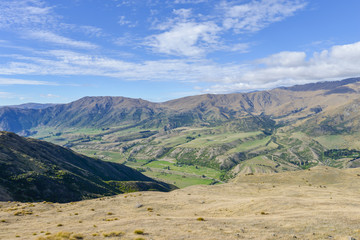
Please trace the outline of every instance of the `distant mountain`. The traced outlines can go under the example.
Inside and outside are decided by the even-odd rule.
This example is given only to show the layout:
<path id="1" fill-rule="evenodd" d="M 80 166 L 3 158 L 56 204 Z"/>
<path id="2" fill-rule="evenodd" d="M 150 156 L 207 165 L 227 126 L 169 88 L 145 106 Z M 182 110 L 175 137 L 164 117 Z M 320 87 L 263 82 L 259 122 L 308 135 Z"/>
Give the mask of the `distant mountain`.
<path id="1" fill-rule="evenodd" d="M 0 200 L 66 202 L 111 195 L 122 193 L 127 190 L 146 190 L 150 189 L 164 191 L 168 191 L 174 188 L 173 186 L 160 182 L 154 180 L 133 169 L 117 163 L 105 162 L 80 155 L 68 149 L 63 148 L 47 142 L 28 138 L 24 138 L 9 132 L 0 132 Z"/>
<path id="2" fill-rule="evenodd" d="M 222 94 L 217 95 L 209 94 L 182 98 L 162 103 L 154 103 L 140 99 L 134 99 L 122 97 L 86 97 L 68 104 L 55 105 L 42 108 L 28 107 L 6 107 L 0 108 L 0 130 L 9 131 L 20 133 L 38 126 L 47 126 L 64 128 L 75 127 L 112 127 L 122 125 L 136 125 L 144 128 L 155 127 L 162 127 L 166 130 L 184 126 L 220 125 L 226 122 L 241 120 L 254 123 L 250 128 L 267 128 L 272 124 L 269 118 L 285 121 L 292 121 L 297 119 L 311 116 L 319 110 L 323 111 L 327 108 L 332 108 L 340 106 L 350 99 L 358 98 L 359 84 L 360 78 L 353 78 L 342 81 L 315 83 L 285 88 L 278 88 L 273 90 L 248 93 Z"/>
<path id="3" fill-rule="evenodd" d="M 312 83 L 301 85 L 297 85 L 290 87 L 283 87 L 283 89 L 285 89 L 293 91 L 313 91 L 324 90 L 328 90 L 332 91 L 346 85 L 356 83 L 360 81 L 360 79 L 358 78 L 348 78 L 350 79 L 346 79 L 339 81 L 328 81 Z"/>
<path id="4" fill-rule="evenodd" d="M 0 108 L 5 107 L 15 108 L 24 109 L 43 109 L 57 105 L 58 104 L 54 104 L 48 103 L 49 104 L 33 103 L 26 103 L 24 104 L 16 105 L 0 106 Z"/>

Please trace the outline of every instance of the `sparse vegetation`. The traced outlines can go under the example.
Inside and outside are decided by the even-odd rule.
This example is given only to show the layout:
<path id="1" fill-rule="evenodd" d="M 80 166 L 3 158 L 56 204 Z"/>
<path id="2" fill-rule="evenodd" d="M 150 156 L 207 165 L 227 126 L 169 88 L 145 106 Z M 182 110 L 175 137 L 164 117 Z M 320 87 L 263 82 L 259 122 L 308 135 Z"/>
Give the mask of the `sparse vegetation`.
<path id="1" fill-rule="evenodd" d="M 32 211 L 26 210 L 22 210 L 21 211 L 17 211 L 13 214 L 16 216 L 20 216 L 31 215 L 34 213 Z"/>
<path id="2" fill-rule="evenodd" d="M 114 232 L 104 233 L 103 232 L 103 236 L 106 237 L 119 237 L 125 234 L 124 232 L 120 231 L 112 231 Z"/>
<path id="3" fill-rule="evenodd" d="M 51 234 L 46 234 L 48 235 L 44 237 L 42 236 L 35 239 L 37 240 L 80 240 L 85 239 L 83 235 L 81 234 L 72 233 L 68 232 L 57 232 L 59 233 Z"/>
<path id="4" fill-rule="evenodd" d="M 106 221 L 115 221 L 119 219 L 117 218 L 106 218 L 102 220 Z"/>
<path id="5" fill-rule="evenodd" d="M 139 235 L 143 235 L 144 234 L 144 230 L 136 229 L 138 230 L 134 230 L 134 233 Z"/>
<path id="6" fill-rule="evenodd" d="M 220 239 L 224 237 L 248 239 L 252 238 L 257 239 L 265 238 L 270 239 L 289 239 L 296 233 L 297 239 L 327 239 L 330 229 L 336 229 L 336 233 L 330 232 L 332 236 L 357 236 L 356 210 L 360 204 L 358 187 L 360 169 L 352 169 L 340 170 L 329 167 L 320 166 L 307 171 L 271 174 L 256 174 L 250 177 L 243 174 L 239 175 L 231 184 L 215 187 L 208 186 L 187 188 L 170 194 L 145 193 L 128 194 L 127 200 L 120 196 L 76 202 L 72 204 L 38 204 L 31 210 L 41 213 L 39 218 L 28 214 L 26 221 L 20 221 L 23 217 L 13 216 L 14 211 L 23 210 L 24 204 L 15 202 L 5 203 L 0 210 L 3 219 L 7 220 L 7 224 L 0 224 L 5 228 L 14 229 L 10 231 L 0 231 L 0 239 L 11 239 L 18 235 L 20 239 L 68 240 L 78 233 L 82 234 L 84 239 L 179 239 L 186 235 L 190 239 L 198 239 L 207 238 Z M 116 216 L 122 208 L 126 214 L 121 214 L 121 222 L 104 222 L 102 218 L 112 211 Z M 148 214 L 147 208 L 152 208 L 154 212 L 161 211 L 163 217 L 158 217 L 154 214 Z M 74 217 L 75 209 L 84 219 L 84 224 L 78 224 L 79 217 Z M 334 211 L 323 211 L 330 204 Z M 62 205 L 63 213 L 57 214 L 58 207 Z M 141 208 L 134 207 L 139 202 L 145 206 Z M 58 233 L 68 233 L 62 237 L 56 237 Z M 120 236 L 116 236 L 122 229 L 125 233 Z M 311 228 L 307 227 L 309 222 L 313 223 Z M 40 233 L 41 227 L 47 232 Z M 95 215 L 91 208 L 97 209 Z M 310 182 L 314 187 L 307 187 Z M 59 228 L 56 224 L 64 224 Z M 84 232 L 79 232 L 82 226 Z M 312 236 L 313 231 L 317 236 Z M 276 224 L 272 224 L 275 218 Z M 72 212 L 72 216 L 67 215 Z"/>
<path id="7" fill-rule="evenodd" d="M 351 150 L 347 149 L 331 149 L 324 152 L 324 156 L 335 160 L 343 158 L 353 158 L 351 159 L 359 158 L 360 156 L 360 151 L 359 151 L 352 149 Z"/>

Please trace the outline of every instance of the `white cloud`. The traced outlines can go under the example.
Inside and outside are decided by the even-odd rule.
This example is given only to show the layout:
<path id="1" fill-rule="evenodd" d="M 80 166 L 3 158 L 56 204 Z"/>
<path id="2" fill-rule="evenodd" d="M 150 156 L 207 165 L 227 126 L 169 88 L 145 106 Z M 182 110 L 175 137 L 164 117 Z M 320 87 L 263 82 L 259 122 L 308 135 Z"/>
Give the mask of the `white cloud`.
<path id="1" fill-rule="evenodd" d="M 104 36 L 104 35 L 101 28 L 96 27 L 92 26 L 88 26 L 86 25 L 84 26 L 80 26 L 79 29 L 86 34 L 90 36 L 94 36 L 99 37 Z"/>
<path id="2" fill-rule="evenodd" d="M 327 80 L 337 80 L 352 77 L 356 77 L 360 76 L 360 41 L 352 44 L 334 46 L 328 50 L 320 52 L 316 52 L 307 61 L 305 52 L 282 52 L 257 61 L 257 63 L 265 63 L 265 66 L 253 66 L 244 71 L 236 78 L 219 80 L 219 83 L 205 90 L 205 92 L 220 93 L 239 91 L 266 89 L 282 86 L 287 86 Z"/>
<path id="3" fill-rule="evenodd" d="M 254 0 L 247 3 L 236 1 L 237 2 L 224 0 L 219 4 L 214 6 L 215 14 L 202 15 L 204 12 L 198 14 L 195 9 L 188 9 L 182 8 L 173 10 L 173 17 L 159 23 L 157 19 L 153 21 L 154 25 L 154 29 L 161 31 L 161 33 L 150 36 L 145 44 L 152 47 L 155 52 L 163 53 L 171 55 L 187 57 L 203 57 L 206 53 L 221 50 L 232 51 L 240 53 L 249 51 L 249 44 L 240 42 L 233 43 L 234 47 L 225 46 L 226 38 L 230 32 L 238 35 L 258 31 L 275 22 L 281 21 L 298 11 L 306 6 L 305 0 Z M 174 3 L 183 4 L 193 4 L 205 1 L 179 0 Z"/>
<path id="4" fill-rule="evenodd" d="M 0 85 L 56 85 L 58 84 L 44 81 L 42 81 L 26 80 L 22 79 L 6 78 L 0 78 Z"/>
<path id="5" fill-rule="evenodd" d="M 177 4 L 197 4 L 209 1 L 207 0 L 175 0 L 174 3 Z"/>
<path id="6" fill-rule="evenodd" d="M 182 19 L 187 19 L 191 17 L 192 13 L 192 9 L 187 9 L 181 8 L 183 9 L 175 9 L 174 8 L 173 13 L 177 15 Z"/>
<path id="7" fill-rule="evenodd" d="M 52 94 L 48 93 L 50 94 L 45 94 L 39 95 L 43 98 L 59 98 L 60 96 Z"/>
<path id="8" fill-rule="evenodd" d="M 245 53 L 249 52 L 250 46 L 252 44 L 246 43 L 238 43 L 231 46 L 231 44 L 229 47 L 225 47 L 224 50 L 226 50 L 239 53 Z"/>
<path id="9" fill-rule="evenodd" d="M 120 16 L 120 18 L 118 22 L 120 25 L 127 25 L 131 23 L 132 22 L 124 19 L 127 17 L 123 16 Z"/>
<path id="10" fill-rule="evenodd" d="M 138 42 L 140 42 L 140 39 L 139 39 L 135 36 L 129 33 L 125 33 L 123 36 L 119 37 L 114 40 L 114 43 L 119 46 L 127 46 L 134 45 Z"/>
<path id="11" fill-rule="evenodd" d="M 56 75 L 87 76 L 95 76 L 110 77 L 130 81 L 138 80 L 151 81 L 173 81 L 199 83 L 205 83 L 211 86 L 201 91 L 215 93 L 222 93 L 266 89 L 283 86 L 328 80 L 337 80 L 352 77 L 360 76 L 360 41 L 352 44 L 334 46 L 326 50 L 309 54 L 302 52 L 280 52 L 247 64 L 238 64 L 234 63 L 220 64 L 199 58 L 183 58 L 168 60 L 156 60 L 137 62 L 124 61 L 100 55 L 84 54 L 72 51 L 56 50 L 36 53 L 38 57 L 14 56 L 12 62 L 6 63 L 0 63 L 0 72 L 4 75 L 12 75 L 27 74 L 52 76 Z M 46 82 L 6 78 L 0 78 L 0 84 L 20 84 L 49 85 L 52 83 Z"/>
<path id="12" fill-rule="evenodd" d="M 122 80 L 173 81 L 184 81 L 188 82 L 205 81 L 214 81 L 219 79 L 233 71 L 238 71 L 239 67 L 227 66 L 219 66 L 214 63 L 203 60 L 187 60 L 183 59 L 173 60 L 145 61 L 137 63 L 119 60 L 102 56 L 95 56 L 86 54 L 82 54 L 71 51 L 53 50 L 54 51 L 43 52 L 43 57 L 17 57 L 16 61 L 6 64 L 0 64 L 0 72 L 4 75 L 10 75 L 25 74 L 55 76 L 58 75 L 98 76 L 118 78 Z"/>
<path id="13" fill-rule="evenodd" d="M 93 49 L 98 47 L 97 45 L 87 42 L 83 41 L 79 41 L 64 37 L 48 31 L 28 31 L 26 34 L 27 37 L 43 41 L 60 45 L 64 45 L 77 48 Z"/>
<path id="14" fill-rule="evenodd" d="M 237 5 L 225 1 L 219 6 L 224 10 L 225 14 L 224 13 L 223 27 L 226 29 L 234 29 L 237 33 L 246 32 L 254 32 L 258 31 L 262 29 L 271 23 L 280 21 L 292 15 L 297 11 L 304 8 L 307 4 L 302 0 L 256 0 L 245 4 Z"/>
<path id="15" fill-rule="evenodd" d="M 98 36 L 96 37 L 103 36 L 102 29 L 92 26 L 79 26 L 71 24 L 61 23 L 60 21 L 61 17 L 54 12 L 54 7 L 49 7 L 47 1 L 37 0 L 2 0 L 0 3 L 0 29 L 4 29 L 8 31 L 12 31 L 20 35 L 24 38 L 30 38 L 51 43 L 79 48 L 92 49 L 97 47 L 96 45 L 85 41 L 79 41 L 64 37 L 53 32 L 59 32 L 63 30 L 68 30 L 81 32 L 86 34 L 89 36 Z"/>
<path id="16" fill-rule="evenodd" d="M 51 25 L 55 22 L 56 16 L 52 12 L 52 8 L 45 6 L 45 2 L 38 0 L 12 0 L 10 1 L 6 0 L 2 0 L 0 3 L 0 28 L 7 28 L 5 29 L 13 28 L 36 27 L 40 26 L 45 27 Z"/>
<path id="17" fill-rule="evenodd" d="M 154 35 L 148 38 L 147 45 L 153 47 L 155 51 L 162 53 L 176 55 L 191 57 L 201 56 L 205 53 L 205 49 L 210 46 L 217 44 L 217 34 L 221 29 L 215 24 L 211 22 L 200 23 L 188 22 L 180 22 L 174 26 L 168 31 L 158 35 Z"/>
<path id="18" fill-rule="evenodd" d="M 302 52 L 282 52 L 275 54 L 263 59 L 261 59 L 257 62 L 265 64 L 268 66 L 283 66 L 287 67 L 296 66 L 302 65 L 305 61 L 306 55 L 306 53 Z"/>
<path id="19" fill-rule="evenodd" d="M 138 23 L 137 22 L 133 22 L 129 20 L 126 19 L 126 16 L 120 16 L 119 19 L 118 24 L 123 25 L 121 26 L 126 25 L 128 27 L 132 28 L 137 26 Z"/>

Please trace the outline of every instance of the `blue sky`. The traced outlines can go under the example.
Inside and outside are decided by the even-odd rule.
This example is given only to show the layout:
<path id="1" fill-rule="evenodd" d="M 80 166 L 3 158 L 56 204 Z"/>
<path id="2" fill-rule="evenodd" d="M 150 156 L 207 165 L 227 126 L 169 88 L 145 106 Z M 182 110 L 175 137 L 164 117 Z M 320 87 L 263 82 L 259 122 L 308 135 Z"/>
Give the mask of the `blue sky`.
<path id="1" fill-rule="evenodd" d="M 0 105 L 18 104 L 27 102 L 54 103 L 65 103 L 87 96 L 121 96 L 145 99 L 158 102 L 195 94 L 245 92 L 319 81 L 337 80 L 360 76 L 360 0 L 221 0 L 217 1 L 205 0 L 56 0 L 49 1 L 37 0 L 0 0 Z"/>

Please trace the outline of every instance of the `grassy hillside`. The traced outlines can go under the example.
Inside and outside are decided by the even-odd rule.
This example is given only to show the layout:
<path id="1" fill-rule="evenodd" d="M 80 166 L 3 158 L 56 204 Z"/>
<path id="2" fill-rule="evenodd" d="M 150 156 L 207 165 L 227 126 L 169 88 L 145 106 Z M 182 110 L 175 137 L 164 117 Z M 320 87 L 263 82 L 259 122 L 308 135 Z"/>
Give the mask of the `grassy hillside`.
<path id="1" fill-rule="evenodd" d="M 63 204 L 55 203 L 32 203 L 4 202 L 0 203 L 0 239 L 32 239 L 36 240 L 57 239 L 168 239 L 172 240 L 181 239 L 207 240 L 212 239 L 310 239 L 314 240 L 335 239 L 359 239 L 360 192 L 358 191 L 360 182 L 360 169 L 336 169 L 329 167 L 316 167 L 309 170 L 271 174 L 259 174 L 249 175 L 241 174 L 230 183 L 212 186 L 194 186 L 165 193 L 146 192 L 126 194 L 84 201 Z"/>
<path id="2" fill-rule="evenodd" d="M 7 132 L 0 132 L 0 183 L 1 189 L 5 194 L 0 196 L 1 200 L 34 201 L 41 201 L 66 202 L 116 194 L 126 192 L 127 187 L 132 191 L 154 189 L 165 191 L 172 189 L 170 185 L 156 181 L 130 168 L 123 165 L 94 159 L 77 154 L 70 150 L 40 140 L 22 138 L 15 134 Z M 144 184 L 136 184 L 130 183 L 129 188 L 127 181 L 140 181 Z"/>

